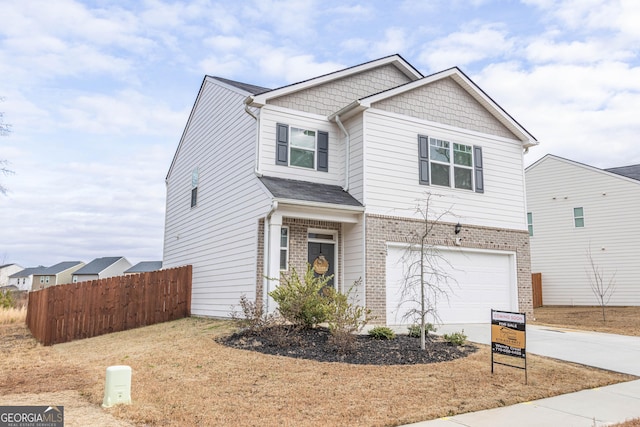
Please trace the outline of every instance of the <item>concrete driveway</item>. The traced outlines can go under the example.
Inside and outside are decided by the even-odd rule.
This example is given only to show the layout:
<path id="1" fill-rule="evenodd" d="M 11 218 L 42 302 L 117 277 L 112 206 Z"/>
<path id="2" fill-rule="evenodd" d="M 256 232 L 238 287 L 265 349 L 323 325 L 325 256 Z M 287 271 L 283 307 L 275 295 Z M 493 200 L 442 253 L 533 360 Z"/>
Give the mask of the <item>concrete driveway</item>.
<path id="1" fill-rule="evenodd" d="M 526 325 L 526 352 L 531 353 L 623 373 L 640 376 L 640 337 L 634 337 L 611 334 L 581 331 L 534 325 Z M 469 341 L 490 345 L 490 324 L 459 324 L 457 325 L 444 325 L 438 328 L 438 334 L 450 333 L 463 330 Z"/>

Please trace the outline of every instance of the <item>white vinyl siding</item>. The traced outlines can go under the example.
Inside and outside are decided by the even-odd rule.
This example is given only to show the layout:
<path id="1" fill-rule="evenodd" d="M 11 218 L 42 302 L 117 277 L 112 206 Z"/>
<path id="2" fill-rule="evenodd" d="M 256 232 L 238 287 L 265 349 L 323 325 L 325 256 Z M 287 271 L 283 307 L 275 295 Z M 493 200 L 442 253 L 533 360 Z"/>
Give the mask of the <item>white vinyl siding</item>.
<path id="1" fill-rule="evenodd" d="M 607 281 L 615 273 L 616 287 L 609 305 L 640 305 L 640 287 L 637 282 L 640 275 L 640 264 L 637 257 L 640 252 L 640 224 L 637 219 L 637 214 L 640 210 L 640 181 L 635 181 L 580 164 L 549 156 L 528 168 L 526 172 L 528 210 L 535 216 L 535 237 L 531 239 L 531 272 L 542 273 L 543 301 L 545 305 L 598 305 L 590 286 L 587 271 L 590 267 L 587 255 L 590 246 L 593 259 L 602 270 Z M 586 216 L 584 228 L 575 229 L 574 220 L 574 207 L 582 207 Z"/>
<path id="2" fill-rule="evenodd" d="M 237 305 L 242 294 L 251 300 L 255 299 L 258 218 L 265 215 L 269 207 L 269 198 L 254 173 L 256 121 L 244 111 L 245 93 L 226 87 L 212 79 L 207 78 L 200 93 L 169 174 L 167 184 L 167 200 L 163 267 L 168 268 L 189 264 L 193 265 L 192 311 L 194 315 L 228 317 L 232 306 Z M 189 201 L 192 171 L 196 163 L 199 167 L 198 209 L 190 209 Z"/>
<path id="3" fill-rule="evenodd" d="M 348 185 L 350 194 L 356 199 L 362 203 L 364 190 L 363 179 L 363 124 L 362 115 L 357 115 L 343 124 L 349 134 L 350 142 L 350 154 L 349 177 Z M 340 133 L 344 141 L 344 134 Z"/>
<path id="4" fill-rule="evenodd" d="M 260 172 L 267 176 L 306 181 L 311 181 L 324 184 L 337 185 L 344 185 L 345 154 L 343 132 L 334 124 L 329 122 L 325 117 L 288 110 L 282 108 L 267 105 L 261 109 L 260 118 Z M 312 130 L 317 133 L 321 131 L 328 132 L 329 144 L 328 172 L 301 167 L 283 166 L 276 164 L 276 126 L 279 123 L 289 126 L 289 129 L 296 128 L 306 130 Z M 291 141 L 289 141 L 289 149 L 291 149 Z"/>
<path id="5" fill-rule="evenodd" d="M 366 189 L 364 203 L 367 207 L 367 212 L 394 216 L 417 217 L 415 210 L 418 200 L 423 200 L 427 191 L 448 197 L 432 197 L 433 213 L 448 210 L 452 213 L 441 220 L 456 223 L 460 221 L 469 224 L 523 230 L 527 230 L 524 194 L 522 146 L 520 142 L 428 122 L 378 110 L 370 109 L 364 115 L 366 133 L 365 150 L 365 177 Z M 419 185 L 417 141 L 418 134 L 467 145 L 482 147 L 484 168 L 484 193 L 432 185 Z"/>
<path id="6" fill-rule="evenodd" d="M 344 278 L 343 291 L 347 291 L 358 279 L 362 279 L 361 286 L 353 291 L 356 292 L 351 295 L 356 303 L 360 305 L 365 305 L 365 290 L 364 292 L 365 278 L 364 274 L 365 268 L 365 262 L 364 255 L 365 251 L 364 226 L 364 218 L 361 222 L 354 224 L 343 223 L 343 243 L 342 257 L 344 264 L 343 272 Z"/>

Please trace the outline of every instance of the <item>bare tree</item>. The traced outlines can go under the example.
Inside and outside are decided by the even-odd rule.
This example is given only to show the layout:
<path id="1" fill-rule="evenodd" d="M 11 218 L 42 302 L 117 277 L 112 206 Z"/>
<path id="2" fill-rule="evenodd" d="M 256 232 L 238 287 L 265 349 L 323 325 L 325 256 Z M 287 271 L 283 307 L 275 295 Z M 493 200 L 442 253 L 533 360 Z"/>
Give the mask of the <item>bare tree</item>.
<path id="1" fill-rule="evenodd" d="M 412 307 L 402 316 L 405 320 L 410 318 L 420 323 L 420 343 L 421 349 L 425 349 L 425 343 L 427 336 L 428 317 L 433 318 L 434 322 L 439 322 L 438 307 L 439 301 L 444 300 L 448 301 L 452 283 L 456 280 L 447 273 L 452 267 L 449 262 L 438 250 L 435 229 L 440 223 L 444 216 L 451 214 L 450 209 L 436 215 L 432 206 L 433 198 L 441 195 L 426 193 L 425 200 L 418 204 L 416 210 L 421 219 L 421 225 L 411 232 L 408 238 L 410 244 L 401 259 L 404 269 L 403 284 L 401 288 L 401 298 L 400 305 L 407 303 Z"/>
<path id="2" fill-rule="evenodd" d="M 595 296 L 602 311 L 603 323 L 606 322 L 606 318 L 605 309 L 609 302 L 615 290 L 615 272 L 610 278 L 606 278 L 604 271 L 604 269 L 597 265 L 592 255 L 591 248 L 590 246 L 587 251 L 587 256 L 589 267 L 586 272 L 589 280 L 591 289 Z"/>

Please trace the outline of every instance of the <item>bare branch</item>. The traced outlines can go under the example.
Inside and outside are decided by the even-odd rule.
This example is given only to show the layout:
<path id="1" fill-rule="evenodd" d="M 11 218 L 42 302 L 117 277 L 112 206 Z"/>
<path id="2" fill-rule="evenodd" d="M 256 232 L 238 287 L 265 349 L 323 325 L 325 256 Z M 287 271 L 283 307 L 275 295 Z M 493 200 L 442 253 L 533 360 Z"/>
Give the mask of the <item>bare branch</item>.
<path id="1" fill-rule="evenodd" d="M 588 277 L 591 289 L 595 296 L 602 310 L 603 322 L 606 322 L 606 318 L 605 307 L 608 305 L 615 290 L 615 273 L 608 279 L 605 278 L 604 270 L 598 266 L 593 258 L 590 245 L 587 251 L 587 258 L 589 263 L 589 267 L 586 272 Z"/>

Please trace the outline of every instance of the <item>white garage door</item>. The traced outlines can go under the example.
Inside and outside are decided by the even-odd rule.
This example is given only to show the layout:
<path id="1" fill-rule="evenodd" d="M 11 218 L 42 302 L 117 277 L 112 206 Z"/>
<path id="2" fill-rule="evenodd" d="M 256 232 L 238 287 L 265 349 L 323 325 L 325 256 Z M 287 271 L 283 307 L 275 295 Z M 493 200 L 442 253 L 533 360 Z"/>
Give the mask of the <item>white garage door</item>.
<path id="1" fill-rule="evenodd" d="M 436 309 L 442 323 L 490 323 L 490 309 L 509 311 L 517 311 L 517 290 L 515 268 L 515 254 L 455 249 L 440 249 L 438 258 L 447 259 L 438 261 L 438 269 L 449 277 L 448 284 L 443 285 L 449 298 L 442 295 L 437 300 Z M 387 276 L 387 295 L 386 300 L 387 325 L 413 324 L 417 320 L 405 315 L 413 308 L 419 308 L 419 285 L 409 288 L 404 284 L 407 270 L 407 248 L 389 245 L 387 252 L 386 272 Z M 436 323 L 434 318 L 429 318 L 429 322 Z M 407 294 L 413 292 L 413 296 Z"/>

